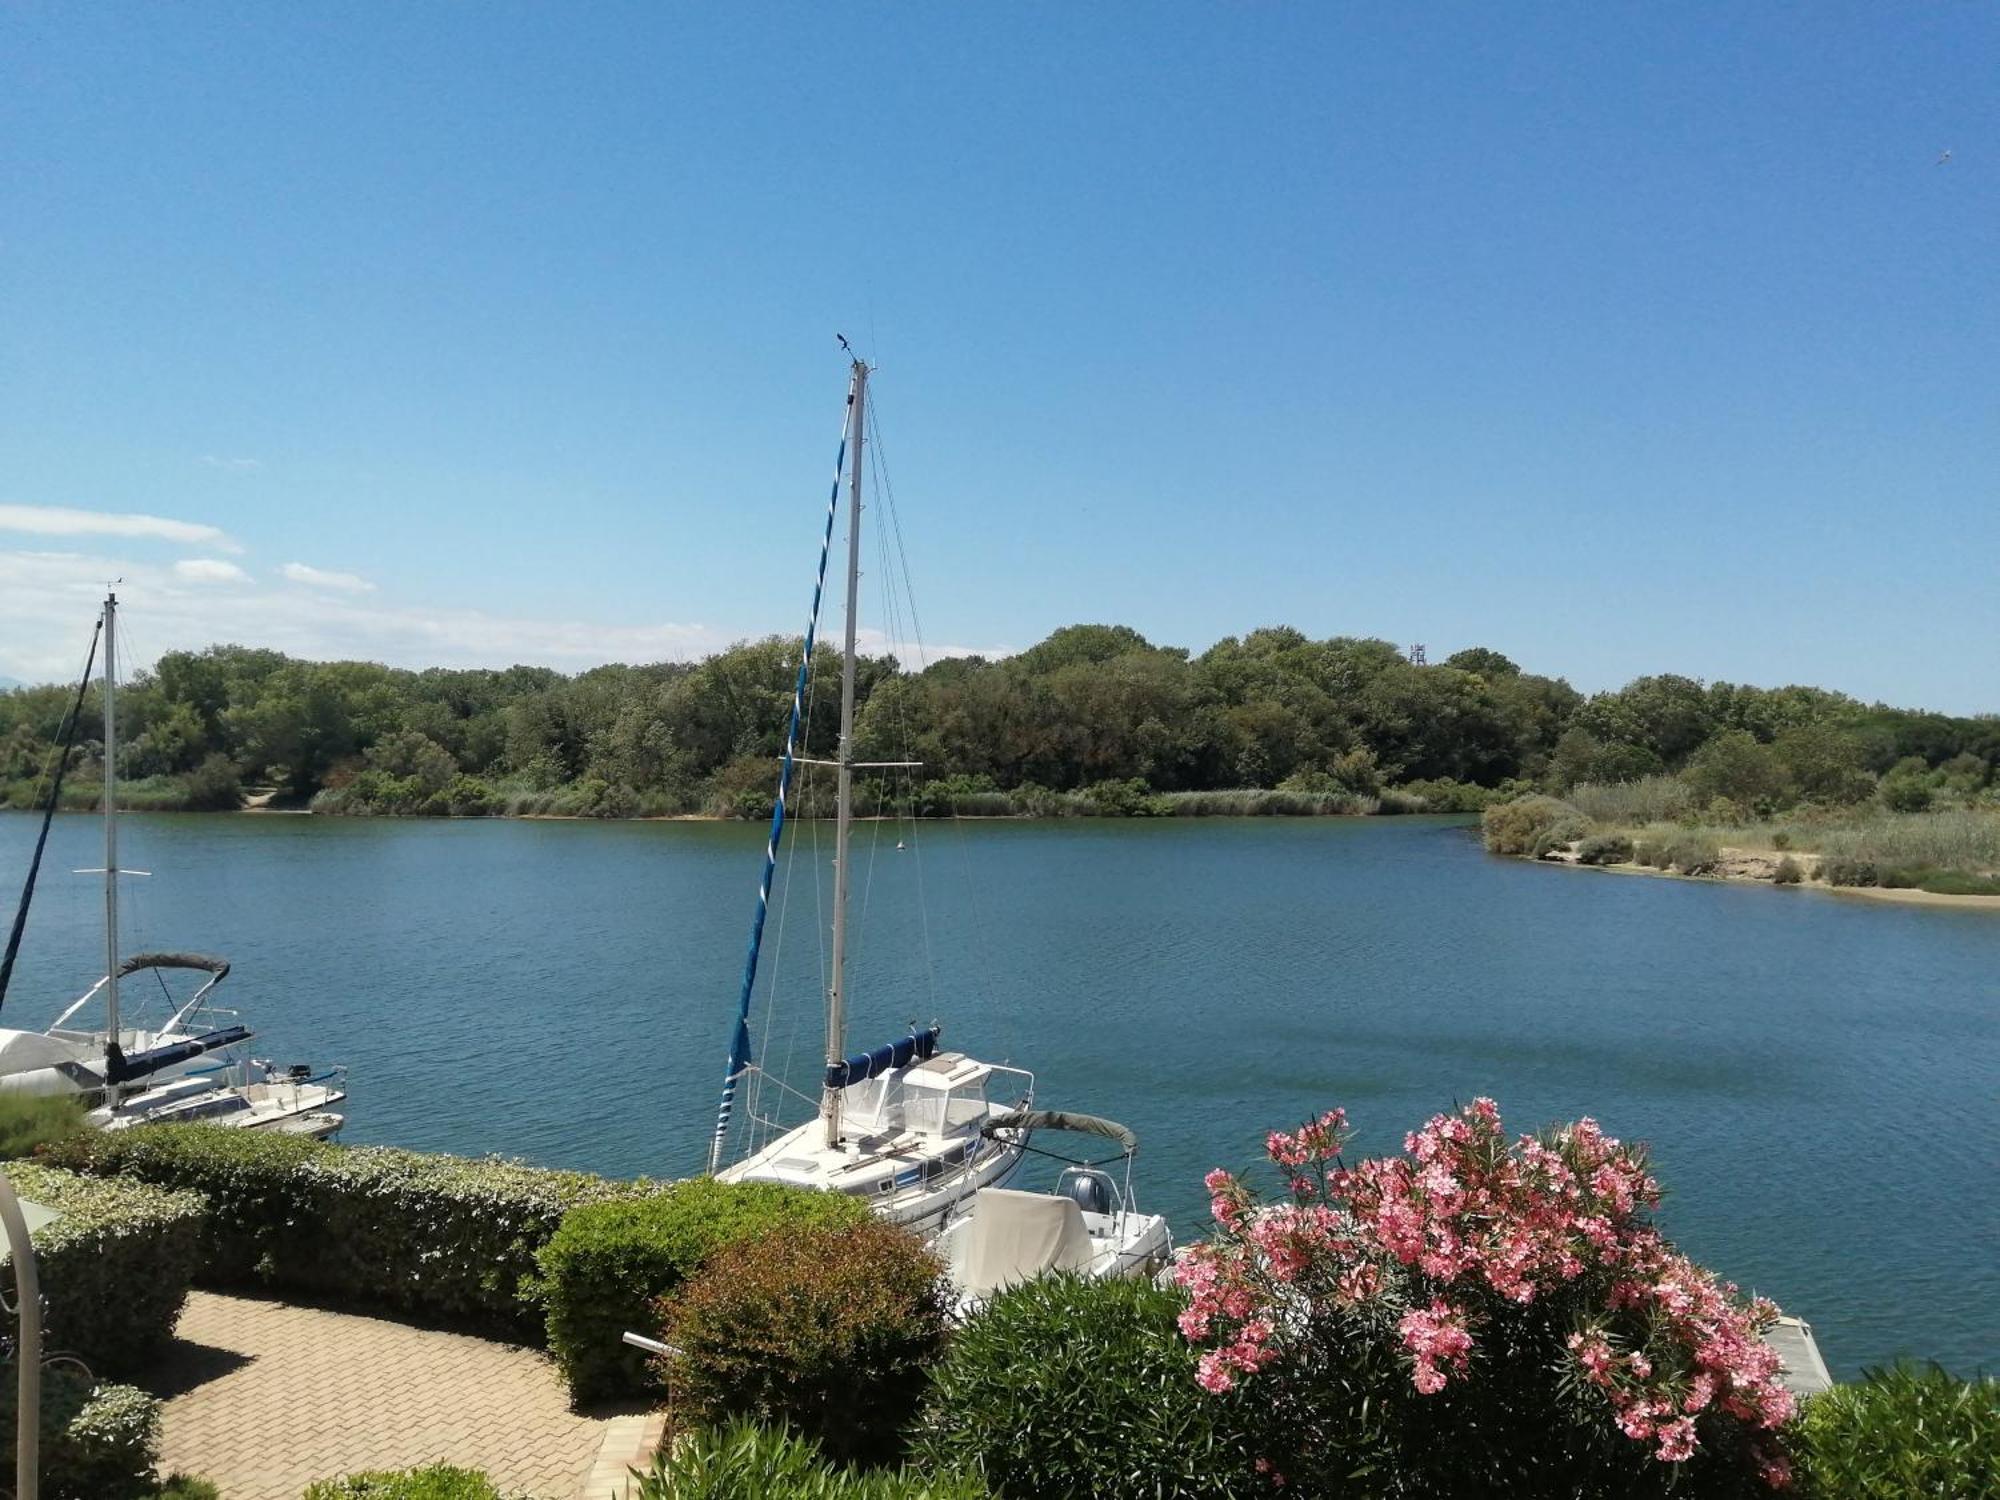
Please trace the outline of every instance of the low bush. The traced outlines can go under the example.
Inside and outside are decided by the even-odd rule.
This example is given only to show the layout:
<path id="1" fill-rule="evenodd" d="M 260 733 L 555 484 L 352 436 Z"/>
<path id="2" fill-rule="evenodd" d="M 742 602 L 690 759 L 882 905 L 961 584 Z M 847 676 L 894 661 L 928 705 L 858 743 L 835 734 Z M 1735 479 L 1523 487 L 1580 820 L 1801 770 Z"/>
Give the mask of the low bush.
<path id="1" fill-rule="evenodd" d="M 784 1225 L 848 1226 L 866 1221 L 869 1211 L 855 1198 L 766 1183 L 727 1184 L 696 1177 L 647 1196 L 583 1205 L 569 1213 L 536 1257 L 536 1273 L 524 1288 L 524 1297 L 544 1314 L 548 1344 L 575 1402 L 633 1397 L 657 1390 L 659 1381 L 644 1354 L 621 1343 L 621 1333 L 654 1327 L 658 1301 L 675 1292 L 719 1249 L 744 1238 L 764 1235 Z"/>
<path id="2" fill-rule="evenodd" d="M 60 1217 L 33 1233 L 45 1317 L 45 1348 L 73 1354 L 101 1373 L 123 1374 L 137 1369 L 167 1344 L 185 1302 L 200 1255 L 206 1212 L 201 1196 L 127 1181 L 108 1181 L 29 1163 L 15 1163 L 8 1170 L 17 1192 L 56 1211 Z M 4 1273 L 11 1296 L 12 1269 Z"/>
<path id="3" fill-rule="evenodd" d="M 1482 836 L 1487 849 L 1495 854 L 1528 855 L 1537 854 L 1544 837 L 1560 827 L 1575 827 L 1579 836 L 1588 829 L 1582 826 L 1582 815 L 1570 804 L 1551 797 L 1531 796 L 1487 807 L 1482 814 Z"/>
<path id="4" fill-rule="evenodd" d="M 1634 855 L 1634 842 L 1628 835 L 1617 833 L 1601 833 L 1584 838 L 1578 847 L 1577 860 L 1580 864 L 1598 866 L 1631 862 Z"/>
<path id="5" fill-rule="evenodd" d="M 341 1478 L 316 1481 L 305 1489 L 300 1500 L 509 1500 L 483 1472 L 436 1463 L 422 1468 L 355 1473 Z"/>
<path id="6" fill-rule="evenodd" d="M 1781 885 L 1796 885 L 1802 883 L 1805 873 L 1799 862 L 1787 854 L 1778 861 L 1773 874 L 1774 883 Z"/>
<path id="7" fill-rule="evenodd" d="M 1713 874 L 1722 862 L 1722 851 L 1708 834 L 1687 833 L 1666 845 L 1666 862 L 1684 874 Z"/>
<path id="8" fill-rule="evenodd" d="M 1816 1500 L 1921 1500 L 2000 1496 L 2000 1382 L 1990 1378 L 1961 1381 L 1934 1364 L 1924 1369 L 1901 1363 L 1893 1368 L 1869 1370 L 1860 1382 L 1837 1386 L 1807 1402 L 1799 1429 L 1800 1491 Z"/>
<path id="9" fill-rule="evenodd" d="M 1100 816 L 1142 817 L 1167 815 L 1171 809 L 1165 799 L 1155 797 L 1146 782 L 1138 777 L 1123 780 L 1107 779 L 1083 788 L 1080 795 L 1085 804 L 1084 812 Z"/>
<path id="10" fill-rule="evenodd" d="M 70 1364 L 46 1366 L 42 1377 L 40 1435 L 42 1493 L 49 1500 L 137 1500 L 157 1494 L 156 1465 L 160 1440 L 160 1401 L 132 1386 L 99 1384 Z M 10 1360 L 0 1367 L 0 1475 L 10 1488 L 15 1468 L 17 1421 L 17 1369 Z"/>
<path id="11" fill-rule="evenodd" d="M 0 1095 L 0 1159 L 11 1161 L 34 1155 L 43 1148 L 80 1133 L 89 1128 L 84 1124 L 85 1102 L 81 1096 L 40 1096 L 9 1092 Z"/>
<path id="12" fill-rule="evenodd" d="M 650 1471 L 640 1475 L 636 1500 L 870 1500 L 987 1500 L 986 1487 L 948 1467 L 859 1472 L 835 1467 L 816 1445 L 786 1430 L 764 1428 L 740 1419 L 724 1427 L 690 1432 L 657 1457 Z"/>
<path id="13" fill-rule="evenodd" d="M 1186 1298 L 1142 1280 L 1087 1281 L 1061 1275 L 1029 1281 L 1000 1293 L 954 1335 L 944 1359 L 934 1368 L 912 1444 L 914 1461 L 928 1473 L 970 1464 L 998 1494 L 1033 1496 L 1142 1495 L 1191 1500 L 1255 1487 L 1251 1456 L 1240 1437 L 1245 1424 L 1241 1401 L 1208 1396 L 1195 1383 L 1197 1356 L 1175 1325 Z"/>
<path id="14" fill-rule="evenodd" d="M 1880 873 L 1872 861 L 1849 858 L 1828 858 L 1821 861 L 1820 872 L 1829 885 L 1841 887 L 1874 887 L 1880 883 Z"/>
<path id="15" fill-rule="evenodd" d="M 1881 869 L 1878 873 L 1881 888 L 1916 889 L 1937 894 L 1962 895 L 2000 895 L 2000 877 L 1979 875 L 1928 867 L 1919 866 Z"/>
<path id="16" fill-rule="evenodd" d="M 466 1325 L 510 1336 L 538 1337 L 541 1321 L 521 1300 L 522 1285 L 535 1271 L 535 1257 L 571 1209 L 582 1204 L 657 1193 L 661 1188 L 494 1159 L 471 1159 L 377 1147 L 353 1147 L 219 1127 L 180 1126 L 91 1135 L 61 1144 L 50 1158 L 99 1174 L 128 1177 L 200 1193 L 210 1206 L 201 1277 L 207 1285 L 255 1284 Z"/>
<path id="17" fill-rule="evenodd" d="M 219 1489 L 209 1481 L 175 1473 L 160 1483 L 158 1490 L 147 1496 L 145 1500 L 223 1500 Z"/>
<path id="18" fill-rule="evenodd" d="M 663 1308 L 664 1340 L 677 1352 L 664 1358 L 668 1387 L 677 1409 L 710 1423 L 740 1416 L 794 1427 L 840 1461 L 878 1462 L 895 1457 L 924 1388 L 926 1367 L 943 1346 L 951 1295 L 941 1264 L 913 1233 L 874 1218 L 846 1227 L 791 1225 L 726 1245 Z"/>
<path id="19" fill-rule="evenodd" d="M 1537 859 L 1545 858 L 1580 841 L 1588 836 L 1591 825 L 1579 815 L 1572 814 L 1559 817 L 1541 829 L 1536 835 L 1528 852 Z"/>

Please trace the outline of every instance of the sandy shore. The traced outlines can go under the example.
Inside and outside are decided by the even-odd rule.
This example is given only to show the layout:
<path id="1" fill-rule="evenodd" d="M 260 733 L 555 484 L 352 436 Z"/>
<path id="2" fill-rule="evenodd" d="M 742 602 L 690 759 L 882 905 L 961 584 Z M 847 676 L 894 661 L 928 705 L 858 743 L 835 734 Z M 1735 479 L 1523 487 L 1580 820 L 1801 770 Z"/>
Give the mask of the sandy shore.
<path id="1" fill-rule="evenodd" d="M 1887 903 L 2000 912 L 2000 896 L 1943 894 L 1913 889 L 1866 887 L 1831 887 L 1814 880 L 1821 856 L 1808 852 L 1795 852 L 1723 846 L 1718 870 L 1712 875 L 1693 876 L 1629 862 L 1605 865 L 1580 865 L 1573 846 L 1552 851 L 1535 862 L 1567 865 L 1572 868 L 1680 879 L 1775 885 L 1774 875 L 1780 861 L 1789 857 L 1800 867 L 1805 879 L 1788 888 Z"/>

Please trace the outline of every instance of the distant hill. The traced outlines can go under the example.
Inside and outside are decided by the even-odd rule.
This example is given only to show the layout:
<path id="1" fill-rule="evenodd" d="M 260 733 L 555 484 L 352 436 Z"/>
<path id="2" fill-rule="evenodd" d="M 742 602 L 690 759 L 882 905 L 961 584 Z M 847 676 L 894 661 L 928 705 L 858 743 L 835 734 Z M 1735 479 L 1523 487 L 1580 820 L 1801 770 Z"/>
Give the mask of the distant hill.
<path id="1" fill-rule="evenodd" d="M 0 674 L 0 692 L 24 686 L 26 685 L 20 681 Z"/>

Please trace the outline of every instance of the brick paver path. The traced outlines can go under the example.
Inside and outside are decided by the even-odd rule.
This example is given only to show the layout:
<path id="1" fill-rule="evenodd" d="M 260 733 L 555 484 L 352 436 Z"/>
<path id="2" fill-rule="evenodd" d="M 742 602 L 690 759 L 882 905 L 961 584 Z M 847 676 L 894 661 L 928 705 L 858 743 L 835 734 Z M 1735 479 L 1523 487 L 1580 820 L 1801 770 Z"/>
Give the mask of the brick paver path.
<path id="1" fill-rule="evenodd" d="M 308 1481 L 361 1470 L 447 1462 L 487 1471 L 502 1490 L 548 1500 L 614 1500 L 613 1479 L 658 1441 L 658 1420 L 637 1416 L 603 1419 L 574 1414 L 547 1359 L 535 1351 L 383 1320 L 258 1299 L 195 1292 L 182 1315 L 174 1351 L 145 1384 L 165 1397 L 162 1470 L 196 1474 L 218 1485 L 225 1500 L 297 1500 Z"/>

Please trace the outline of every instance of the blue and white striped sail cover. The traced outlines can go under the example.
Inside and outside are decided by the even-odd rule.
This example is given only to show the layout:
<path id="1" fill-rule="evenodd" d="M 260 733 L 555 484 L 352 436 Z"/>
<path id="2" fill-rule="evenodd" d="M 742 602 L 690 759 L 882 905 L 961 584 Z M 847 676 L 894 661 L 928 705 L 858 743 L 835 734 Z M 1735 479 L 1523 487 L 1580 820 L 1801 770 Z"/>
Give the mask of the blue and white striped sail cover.
<path id="1" fill-rule="evenodd" d="M 915 1061 L 926 1060 L 936 1054 L 941 1028 L 933 1026 L 864 1053 L 852 1055 L 840 1062 L 827 1064 L 824 1086 L 829 1089 L 839 1089 L 868 1079 Z"/>

